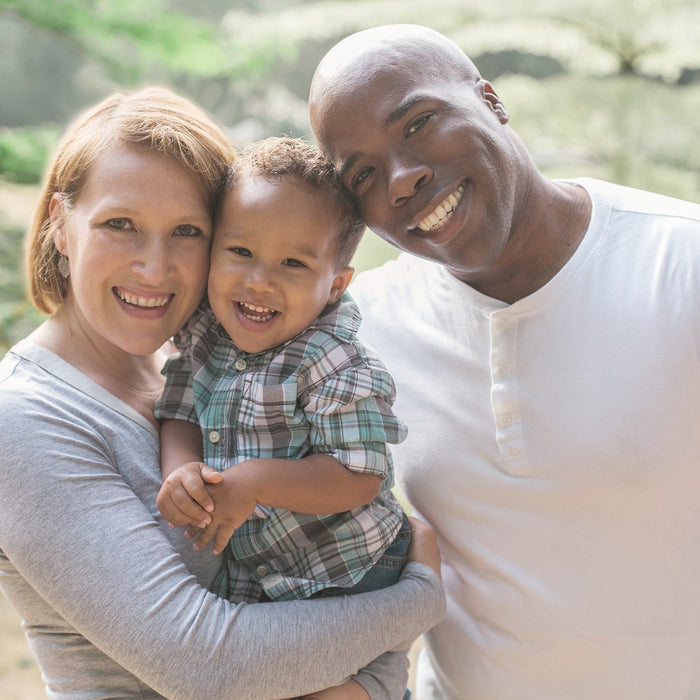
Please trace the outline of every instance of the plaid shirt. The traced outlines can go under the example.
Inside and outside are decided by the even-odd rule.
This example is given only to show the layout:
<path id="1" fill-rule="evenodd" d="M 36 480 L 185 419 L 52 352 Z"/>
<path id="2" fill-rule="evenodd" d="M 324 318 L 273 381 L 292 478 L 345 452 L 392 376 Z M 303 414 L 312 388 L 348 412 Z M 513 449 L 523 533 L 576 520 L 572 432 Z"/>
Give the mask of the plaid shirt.
<path id="1" fill-rule="evenodd" d="M 203 431 L 204 462 L 219 471 L 251 458 L 298 459 L 312 453 L 329 454 L 350 470 L 382 476 L 381 492 L 373 502 L 344 513 L 313 516 L 258 505 L 255 512 L 234 534 L 227 549 L 227 562 L 215 585 L 215 592 L 235 600 L 259 601 L 262 593 L 275 600 L 306 598 L 328 586 L 350 587 L 362 578 L 397 535 L 401 522 L 401 507 L 391 493 L 393 474 L 388 444 L 405 440 L 406 426 L 391 412 L 396 390 L 392 379 L 380 360 L 361 345 L 356 335 L 362 318 L 352 298 L 346 293 L 338 304 L 325 310 L 311 327 L 282 345 L 260 353 L 247 354 L 236 347 L 205 301 L 174 340 L 181 354 L 170 357 L 165 365 L 166 387 L 155 409 L 158 419 L 176 418 L 199 424 Z"/>

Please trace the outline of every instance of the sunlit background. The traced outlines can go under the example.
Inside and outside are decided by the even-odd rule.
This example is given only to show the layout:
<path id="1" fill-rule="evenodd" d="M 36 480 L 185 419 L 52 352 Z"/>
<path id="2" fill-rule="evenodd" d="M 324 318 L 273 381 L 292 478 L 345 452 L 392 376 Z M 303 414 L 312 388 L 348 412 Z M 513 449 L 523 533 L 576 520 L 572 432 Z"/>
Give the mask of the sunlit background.
<path id="1" fill-rule="evenodd" d="M 235 146 L 280 133 L 309 137 L 306 98 L 313 69 L 324 52 L 342 36 L 366 27 L 395 22 L 425 23 L 451 37 L 468 52 L 486 78 L 492 81 L 511 114 L 511 122 L 545 173 L 555 177 L 590 175 L 700 202 L 700 4 L 695 0 L 435 0 L 351 0 L 343 2 L 291 0 L 0 0 L 0 354 L 41 320 L 25 300 L 22 243 L 47 158 L 64 126 L 82 109 L 114 91 L 154 84 L 167 86 L 199 103 L 225 126 Z M 44 698 L 41 682 L 13 611 L 0 598 L 0 696 L 7 700 Z M 359 269 L 370 267 L 395 254 L 371 233 L 366 234 L 355 262 Z"/>

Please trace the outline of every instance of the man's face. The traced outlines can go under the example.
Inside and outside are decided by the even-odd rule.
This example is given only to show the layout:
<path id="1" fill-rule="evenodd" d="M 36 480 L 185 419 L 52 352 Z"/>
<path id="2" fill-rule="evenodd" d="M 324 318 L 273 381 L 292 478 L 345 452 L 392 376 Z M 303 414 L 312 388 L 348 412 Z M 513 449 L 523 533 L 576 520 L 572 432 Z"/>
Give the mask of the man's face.
<path id="1" fill-rule="evenodd" d="M 340 172 L 344 186 L 352 193 L 369 228 L 400 249 L 444 264 L 465 282 L 492 269 L 509 239 L 514 198 L 516 160 L 506 123 L 509 116 L 487 82 L 469 78 L 451 61 L 429 61 L 417 52 L 400 51 L 361 55 L 350 68 L 313 90 L 310 109 L 312 127 L 318 140 Z"/>

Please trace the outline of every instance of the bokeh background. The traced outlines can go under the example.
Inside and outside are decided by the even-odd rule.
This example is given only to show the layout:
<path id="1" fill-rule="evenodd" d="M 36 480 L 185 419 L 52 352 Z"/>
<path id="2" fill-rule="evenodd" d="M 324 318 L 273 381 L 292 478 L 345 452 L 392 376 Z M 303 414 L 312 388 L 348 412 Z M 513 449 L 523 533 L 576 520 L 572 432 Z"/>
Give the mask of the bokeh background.
<path id="1" fill-rule="evenodd" d="M 310 79 L 317 61 L 334 42 L 357 29 L 394 22 L 424 23 L 448 35 L 467 51 L 486 78 L 492 81 L 511 114 L 511 122 L 544 172 L 553 177 L 590 175 L 700 202 L 700 4 L 695 0 L 435 0 L 148 0 L 0 0 L 0 354 L 42 320 L 25 299 L 22 244 L 45 165 L 63 128 L 82 109 L 114 91 L 162 84 L 193 99 L 218 119 L 238 147 L 269 135 L 286 134 L 310 138 L 306 101 Z M 0 596 L 0 696 L 6 700 L 44 698 L 40 676 L 25 643 L 16 614 Z M 368 232 L 354 261 L 358 270 L 374 266 L 396 253 Z"/>

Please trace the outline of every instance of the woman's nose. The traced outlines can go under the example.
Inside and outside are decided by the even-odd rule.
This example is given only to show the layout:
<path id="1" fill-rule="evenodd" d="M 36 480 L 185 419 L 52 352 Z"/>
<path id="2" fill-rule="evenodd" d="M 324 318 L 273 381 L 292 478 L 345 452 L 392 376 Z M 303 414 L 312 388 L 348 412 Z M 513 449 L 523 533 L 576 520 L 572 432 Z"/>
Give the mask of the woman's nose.
<path id="1" fill-rule="evenodd" d="M 173 266 L 172 259 L 172 254 L 167 240 L 161 240 L 160 237 L 153 237 L 140 246 L 136 260 L 136 268 L 138 273 L 143 279 L 151 284 L 157 284 L 168 278 L 172 273 Z"/>

